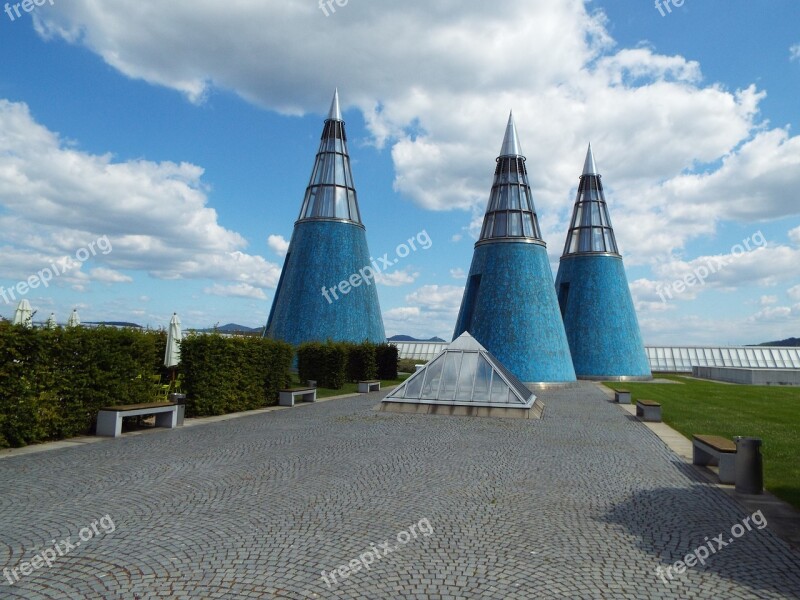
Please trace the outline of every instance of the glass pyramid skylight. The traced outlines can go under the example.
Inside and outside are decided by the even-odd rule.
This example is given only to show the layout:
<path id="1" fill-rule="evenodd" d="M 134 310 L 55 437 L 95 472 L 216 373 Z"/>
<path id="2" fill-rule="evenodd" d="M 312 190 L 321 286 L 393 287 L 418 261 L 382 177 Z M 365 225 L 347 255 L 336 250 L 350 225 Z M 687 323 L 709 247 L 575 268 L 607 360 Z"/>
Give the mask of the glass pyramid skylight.
<path id="1" fill-rule="evenodd" d="M 536 399 L 535 395 L 499 362 L 476 340 L 469 333 L 465 332 L 429 363 L 386 397 L 383 402 L 394 402 L 424 404 L 439 404 L 456 406 L 501 407 L 527 409 L 532 407 Z"/>
<path id="2" fill-rule="evenodd" d="M 343 220 L 361 224 L 360 216 L 347 147 L 345 125 L 342 119 L 337 89 L 334 96 L 328 118 L 325 123 L 320 146 L 301 210 L 299 220 L 323 219 L 328 220 Z"/>
<path id="3" fill-rule="evenodd" d="M 495 240 L 524 240 L 544 245 L 541 234 L 525 165 L 526 160 L 522 153 L 519 138 L 512 113 L 509 118 L 505 137 L 497 163 L 494 181 L 487 210 L 485 216 L 479 243 Z"/>
<path id="4" fill-rule="evenodd" d="M 583 172 L 580 182 L 570 228 L 568 232 L 563 256 L 587 253 L 599 253 L 619 255 L 614 233 L 609 216 L 600 176 L 597 169 L 591 145 L 589 145 Z"/>

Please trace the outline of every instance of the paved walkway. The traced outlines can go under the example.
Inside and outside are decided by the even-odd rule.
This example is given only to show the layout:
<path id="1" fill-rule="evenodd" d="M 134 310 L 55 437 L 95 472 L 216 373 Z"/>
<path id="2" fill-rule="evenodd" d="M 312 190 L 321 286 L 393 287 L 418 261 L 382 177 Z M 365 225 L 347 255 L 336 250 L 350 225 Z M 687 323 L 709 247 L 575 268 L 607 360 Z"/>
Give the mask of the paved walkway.
<path id="1" fill-rule="evenodd" d="M 614 406 L 597 387 L 585 383 L 581 388 L 543 393 L 547 406 L 542 421 L 454 418 L 376 413 L 376 394 L 183 429 L 157 432 L 0 460 L 0 567 L 34 570 L 12 585 L 0 578 L 0 598 L 426 598 L 443 600 L 450 598 L 800 598 L 800 557 L 753 517 L 739 528 L 749 513 L 721 491 L 703 481 L 643 425 Z M 705 562 L 681 574 L 665 569 L 699 548 L 713 548 Z"/>

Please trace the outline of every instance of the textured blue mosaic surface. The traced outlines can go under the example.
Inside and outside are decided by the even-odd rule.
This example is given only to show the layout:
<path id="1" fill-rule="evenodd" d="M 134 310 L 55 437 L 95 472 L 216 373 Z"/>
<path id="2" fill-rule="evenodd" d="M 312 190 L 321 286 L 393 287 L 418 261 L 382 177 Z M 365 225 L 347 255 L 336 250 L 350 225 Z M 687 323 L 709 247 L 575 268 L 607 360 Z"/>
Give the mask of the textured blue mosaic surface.
<path id="1" fill-rule="evenodd" d="M 564 323 L 576 373 L 580 377 L 649 377 L 651 374 L 622 260 L 612 256 L 572 256 L 562 258 L 556 282 L 556 290 L 563 305 Z M 569 292 L 562 291 L 561 284 L 569 284 Z"/>
<path id="2" fill-rule="evenodd" d="M 553 284 L 553 278 L 546 249 L 542 245 L 526 243 L 493 243 L 478 246 L 475 250 L 469 277 L 455 331 L 455 338 L 466 330 L 523 382 L 566 382 L 575 380 L 575 374 Z M 476 276 L 480 276 L 479 286 Z"/>
<path id="3" fill-rule="evenodd" d="M 326 221 L 307 221 L 296 224 L 281 278 L 275 297 L 269 326 L 265 335 L 297 345 L 304 342 L 326 340 L 381 343 L 385 341 L 385 333 L 374 279 L 367 282 L 358 274 L 371 263 L 364 229 L 349 223 Z M 348 281 L 355 275 L 362 281 L 358 287 L 351 286 Z M 345 295 L 338 287 L 342 281 L 348 282 L 349 290 Z M 328 300 L 322 293 L 322 288 L 336 288 L 335 292 L 328 291 Z"/>

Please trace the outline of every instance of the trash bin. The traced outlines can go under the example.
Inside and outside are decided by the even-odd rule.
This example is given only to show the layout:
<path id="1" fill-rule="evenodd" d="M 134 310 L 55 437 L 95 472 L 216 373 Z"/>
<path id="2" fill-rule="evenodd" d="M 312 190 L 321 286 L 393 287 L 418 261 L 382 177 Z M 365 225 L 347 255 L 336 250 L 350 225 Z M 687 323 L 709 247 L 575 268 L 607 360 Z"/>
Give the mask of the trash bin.
<path id="1" fill-rule="evenodd" d="M 763 494 L 763 462 L 761 452 L 762 440 L 757 438 L 741 437 L 736 437 L 735 441 L 737 449 L 735 461 L 735 486 L 736 492 L 746 494 Z"/>
<path id="2" fill-rule="evenodd" d="M 182 426 L 184 422 L 185 407 L 186 399 L 186 395 L 184 394 L 171 393 L 169 396 L 169 402 L 178 404 L 177 411 L 177 426 Z"/>

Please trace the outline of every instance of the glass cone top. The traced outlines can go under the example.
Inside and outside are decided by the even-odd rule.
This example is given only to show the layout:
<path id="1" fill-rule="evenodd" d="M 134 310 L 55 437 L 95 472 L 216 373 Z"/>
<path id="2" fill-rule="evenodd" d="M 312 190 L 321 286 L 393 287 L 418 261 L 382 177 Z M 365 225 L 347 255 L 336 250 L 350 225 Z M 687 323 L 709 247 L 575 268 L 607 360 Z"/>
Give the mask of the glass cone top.
<path id="1" fill-rule="evenodd" d="M 571 223 L 567 236 L 563 256 L 585 254 L 609 254 L 619 256 L 618 249 L 605 198 L 600 174 L 598 172 L 591 144 L 588 149 L 583 171 L 581 177 Z"/>
<path id="2" fill-rule="evenodd" d="M 478 245 L 494 241 L 523 241 L 545 245 L 542 239 L 532 195 L 528 181 L 527 172 L 515 123 L 512 112 L 509 117 L 505 136 L 497 164 L 493 185 Z"/>
<path id="3" fill-rule="evenodd" d="M 361 225 L 360 215 L 347 146 L 345 127 L 340 108 L 338 91 L 336 89 L 328 117 L 325 122 L 320 145 L 316 158 L 314 168 L 307 188 L 298 221 L 311 220 L 332 220 L 347 221 Z"/>

